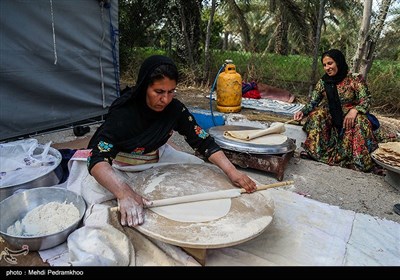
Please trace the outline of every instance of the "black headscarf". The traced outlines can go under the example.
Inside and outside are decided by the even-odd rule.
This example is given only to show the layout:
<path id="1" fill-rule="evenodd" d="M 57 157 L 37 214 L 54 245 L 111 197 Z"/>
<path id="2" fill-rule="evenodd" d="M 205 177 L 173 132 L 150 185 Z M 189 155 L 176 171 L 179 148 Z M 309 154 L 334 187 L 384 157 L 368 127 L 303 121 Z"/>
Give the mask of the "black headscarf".
<path id="1" fill-rule="evenodd" d="M 146 94 L 147 88 L 152 79 L 152 75 L 157 68 L 162 65 L 168 65 L 172 67 L 174 79 L 178 80 L 178 70 L 172 59 L 159 55 L 154 55 L 147 58 L 142 64 L 140 68 L 136 85 L 128 90 L 124 90 L 125 92 L 113 102 L 105 119 L 106 120 L 93 136 L 89 146 L 97 145 L 98 135 L 107 133 L 116 134 L 124 134 L 118 130 L 128 130 L 133 131 L 134 136 L 118 140 L 114 144 L 131 150 L 135 147 L 147 147 L 149 152 L 159 148 L 163 144 L 167 142 L 170 133 L 179 117 L 182 110 L 181 103 L 174 99 L 171 102 L 162 112 L 157 112 L 148 107 L 146 103 Z M 134 120 L 134 124 L 132 124 L 128 127 L 120 127 L 124 118 Z"/>
<path id="2" fill-rule="evenodd" d="M 329 110 L 332 118 L 333 125 L 337 128 L 339 132 L 342 130 L 344 117 L 336 85 L 339 83 L 347 76 L 349 68 L 347 64 L 344 56 L 342 52 L 336 49 L 332 49 L 323 53 L 321 59 L 321 63 L 323 60 L 323 58 L 327 56 L 332 58 L 336 62 L 338 69 L 338 73 L 334 76 L 330 76 L 326 73 L 322 76 L 325 86 L 325 90 L 327 94 Z"/>
<path id="3" fill-rule="evenodd" d="M 115 109 L 120 107 L 127 102 L 133 98 L 138 98 L 136 99 L 142 98 L 144 101 L 145 94 L 150 80 L 150 76 L 156 68 L 162 65 L 170 65 L 176 69 L 176 65 L 172 59 L 168 57 L 160 55 L 154 55 L 145 59 L 140 68 L 136 84 L 132 89 L 122 95 L 113 102 L 109 109 L 109 113 L 110 112 Z"/>

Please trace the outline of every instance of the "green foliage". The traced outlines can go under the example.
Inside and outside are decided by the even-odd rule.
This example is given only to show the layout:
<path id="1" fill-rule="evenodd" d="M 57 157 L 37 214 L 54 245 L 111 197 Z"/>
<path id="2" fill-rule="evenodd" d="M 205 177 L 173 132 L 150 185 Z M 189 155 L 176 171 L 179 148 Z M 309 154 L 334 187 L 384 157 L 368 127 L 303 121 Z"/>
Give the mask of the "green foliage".
<path id="1" fill-rule="evenodd" d="M 270 54 L 264 55 L 251 53 L 227 51 L 226 52 L 218 51 L 213 52 L 212 69 L 213 77 L 216 75 L 219 69 L 226 59 L 231 59 L 236 66 L 236 70 L 242 77 L 243 81 L 254 81 L 262 83 L 266 83 L 272 86 L 288 89 L 297 95 L 303 95 L 307 97 L 311 72 L 312 58 L 304 56 L 296 55 L 283 56 L 274 54 Z"/>
<path id="2" fill-rule="evenodd" d="M 242 76 L 243 81 L 255 81 L 291 91 L 300 100 L 306 100 L 308 95 L 309 88 L 314 85 L 310 83 L 311 78 L 312 58 L 307 56 L 297 55 L 291 55 L 285 56 L 274 54 L 268 54 L 263 56 L 259 54 L 245 52 L 225 51 L 213 51 L 211 58 L 211 75 L 210 87 L 221 67 L 227 59 L 232 60 L 236 67 L 236 71 Z M 400 63 L 391 61 L 379 60 L 375 60 L 367 78 L 368 85 L 372 95 L 373 101 L 373 110 L 377 110 L 384 114 L 400 115 Z M 122 78 L 124 82 L 134 83 L 141 63 L 146 57 L 155 54 L 167 54 L 162 50 L 151 48 L 135 48 L 130 51 L 130 60 L 129 67 L 124 69 L 121 67 Z M 194 73 L 203 67 L 202 65 L 186 65 L 182 63 L 177 63 L 181 73 L 181 83 L 193 86 L 206 83 L 208 81 L 202 81 Z M 323 76 L 323 69 L 319 61 L 318 77 Z"/>
<path id="3" fill-rule="evenodd" d="M 124 51 L 126 61 L 123 63 L 121 63 L 121 70 L 120 68 L 121 76 L 121 80 L 125 83 L 131 85 L 135 84 L 139 69 L 142 63 L 147 57 L 158 54 L 163 55 L 167 55 L 166 51 L 158 49 L 152 48 L 131 48 Z"/>
<path id="4" fill-rule="evenodd" d="M 221 49 L 222 47 L 222 39 L 220 35 L 223 31 L 224 27 L 222 17 L 217 14 L 215 14 L 213 19 L 213 23 L 211 27 L 210 48 L 213 49 Z M 205 34 L 210 16 L 210 8 L 208 7 L 204 8 L 201 15 L 202 27 L 201 29 L 203 34 L 202 35 L 201 47 L 204 49 L 204 45 L 206 34 Z"/>
<path id="5" fill-rule="evenodd" d="M 368 75 L 368 83 L 371 93 L 373 101 L 374 107 L 379 108 L 379 110 L 384 112 L 396 114 L 396 115 L 400 114 L 400 90 L 399 92 L 400 84 L 400 63 L 390 61 L 378 60 L 374 61 L 373 65 Z"/>

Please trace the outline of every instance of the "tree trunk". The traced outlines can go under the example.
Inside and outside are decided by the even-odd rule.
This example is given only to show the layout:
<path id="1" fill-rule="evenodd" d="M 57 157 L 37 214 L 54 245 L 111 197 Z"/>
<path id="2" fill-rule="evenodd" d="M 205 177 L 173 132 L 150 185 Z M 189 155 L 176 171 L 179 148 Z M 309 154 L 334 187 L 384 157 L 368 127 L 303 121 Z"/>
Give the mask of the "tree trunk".
<path id="1" fill-rule="evenodd" d="M 364 51 L 367 45 L 368 34 L 370 26 L 370 23 L 372 11 L 372 0 L 365 0 L 364 3 L 363 17 L 362 20 L 358 38 L 358 46 L 352 61 L 352 72 L 356 73 L 360 71 L 361 60 L 364 54 Z"/>
<path id="2" fill-rule="evenodd" d="M 317 27 L 316 34 L 314 42 L 313 61 L 312 67 L 312 71 L 310 83 L 309 94 L 310 95 L 313 89 L 317 79 L 316 75 L 317 71 L 318 56 L 318 52 L 320 40 L 322 24 L 323 24 L 323 20 L 325 12 L 325 8 L 326 0 L 320 0 L 320 3 Z"/>
<path id="3" fill-rule="evenodd" d="M 251 46 L 251 41 L 250 30 L 247 22 L 242 11 L 238 5 L 236 4 L 235 0 L 226 0 L 229 6 L 232 10 L 238 21 L 241 28 L 242 40 L 243 46 L 246 51 L 252 51 Z"/>
<path id="4" fill-rule="evenodd" d="M 216 0 L 212 0 L 210 13 L 210 17 L 208 22 L 206 31 L 205 50 L 205 56 L 204 71 L 203 75 L 204 79 L 208 84 L 209 79 L 210 65 L 210 50 L 209 50 L 211 34 L 211 29 L 216 8 Z"/>
<path id="5" fill-rule="evenodd" d="M 185 47 L 187 57 L 186 58 L 190 65 L 194 65 L 194 60 L 192 51 L 192 47 L 190 43 L 189 35 L 187 26 L 186 21 L 187 23 L 186 18 L 182 4 L 180 4 L 178 9 L 181 20 L 181 29 L 183 34 L 186 47 L 186 49 Z"/>
<path id="6" fill-rule="evenodd" d="M 278 31 L 278 25 L 277 25 L 274 30 L 273 35 L 272 33 L 271 37 L 268 42 L 267 46 L 264 50 L 262 54 L 262 56 L 264 56 L 268 53 L 273 51 L 274 49 L 274 47 L 276 35 Z"/>
<path id="7" fill-rule="evenodd" d="M 224 32 L 223 43 L 222 50 L 224 51 L 229 50 L 229 34 L 231 34 L 227 31 Z"/>
<path id="8" fill-rule="evenodd" d="M 369 36 L 369 39 L 363 54 L 363 57 L 360 66 L 360 70 L 359 72 L 363 75 L 364 79 L 367 79 L 367 75 L 369 71 L 372 66 L 373 61 L 375 57 L 374 53 L 376 45 L 379 39 L 381 33 L 384 26 L 384 22 L 387 16 L 387 13 L 391 4 L 392 0 L 383 0 L 380 8 L 378 17 L 372 29 L 371 36 Z"/>
<path id="9" fill-rule="evenodd" d="M 281 55 L 287 55 L 288 53 L 288 41 L 287 37 L 288 29 L 288 23 L 286 17 L 283 12 L 280 12 L 279 21 L 275 41 L 275 45 L 274 52 Z"/>

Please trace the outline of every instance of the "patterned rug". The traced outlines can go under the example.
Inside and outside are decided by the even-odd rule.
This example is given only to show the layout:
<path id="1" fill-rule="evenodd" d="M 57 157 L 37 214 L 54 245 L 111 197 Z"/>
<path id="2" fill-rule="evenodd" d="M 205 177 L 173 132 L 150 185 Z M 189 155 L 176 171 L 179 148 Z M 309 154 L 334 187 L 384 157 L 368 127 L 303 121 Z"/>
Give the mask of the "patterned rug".
<path id="1" fill-rule="evenodd" d="M 289 103 L 281 101 L 269 99 L 258 99 L 242 98 L 242 107 L 252 109 L 269 112 L 282 115 L 293 116 L 293 114 L 300 110 L 304 107 L 304 104 L 296 103 Z"/>

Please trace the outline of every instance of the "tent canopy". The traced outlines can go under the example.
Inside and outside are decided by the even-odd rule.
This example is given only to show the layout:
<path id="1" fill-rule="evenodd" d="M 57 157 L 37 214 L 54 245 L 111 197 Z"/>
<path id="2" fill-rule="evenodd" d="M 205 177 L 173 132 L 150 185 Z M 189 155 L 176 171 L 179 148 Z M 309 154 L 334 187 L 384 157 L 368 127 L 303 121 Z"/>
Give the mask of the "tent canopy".
<path id="1" fill-rule="evenodd" d="M 118 25 L 118 1 L 81 0 L 77 1 L 63 0 L 37 0 L 33 1 L 15 0 L 0 0 L 0 140 L 18 137 L 71 124 L 104 115 L 112 102 L 119 94 L 118 41 L 116 32 Z"/>

